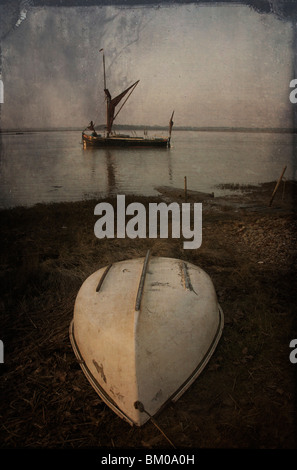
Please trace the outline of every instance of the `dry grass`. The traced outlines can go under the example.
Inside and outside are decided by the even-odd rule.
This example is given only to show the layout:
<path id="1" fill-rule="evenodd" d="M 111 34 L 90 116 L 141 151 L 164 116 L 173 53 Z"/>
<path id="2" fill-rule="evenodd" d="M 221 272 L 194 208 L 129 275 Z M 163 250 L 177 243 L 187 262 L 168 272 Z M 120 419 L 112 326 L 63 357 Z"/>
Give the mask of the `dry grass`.
<path id="1" fill-rule="evenodd" d="M 182 258 L 201 266 L 212 278 L 226 319 L 223 336 L 211 361 L 199 378 L 176 404 L 167 406 L 157 418 L 159 424 L 178 447 L 296 448 L 296 367 L 289 362 L 289 341 L 297 336 L 294 292 L 296 288 L 295 242 L 296 222 L 291 211 L 268 211 L 261 213 L 205 208 L 203 223 L 203 244 L 199 250 L 183 250 L 182 240 L 136 239 L 97 240 L 93 233 L 95 201 L 39 206 L 28 209 L 20 208 L 0 213 L 2 230 L 1 275 L 1 337 L 5 346 L 5 363 L 1 365 L 1 447 L 83 448 L 87 447 L 162 448 L 170 446 L 160 432 L 150 422 L 142 428 L 132 428 L 115 415 L 99 398 L 86 380 L 77 363 L 69 342 L 68 331 L 76 295 L 83 281 L 96 270 L 112 262 L 144 255 L 149 247 L 154 255 Z M 152 202 L 144 198 L 137 198 L 138 202 Z M 260 232 L 263 227 L 269 227 L 269 231 Z"/>

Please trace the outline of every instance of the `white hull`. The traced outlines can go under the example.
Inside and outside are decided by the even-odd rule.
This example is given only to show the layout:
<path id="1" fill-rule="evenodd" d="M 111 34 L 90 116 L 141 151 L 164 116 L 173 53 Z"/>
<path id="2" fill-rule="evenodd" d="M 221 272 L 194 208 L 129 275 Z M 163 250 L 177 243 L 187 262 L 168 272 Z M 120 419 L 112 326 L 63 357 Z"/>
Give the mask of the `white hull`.
<path id="1" fill-rule="evenodd" d="M 216 294 L 211 280 L 207 274 L 197 266 L 177 259 L 157 257 L 146 257 L 115 263 L 109 267 L 100 269 L 89 277 L 83 284 L 76 298 L 73 319 L 70 326 L 70 338 L 75 353 L 86 376 L 98 394 L 116 413 L 132 425 L 141 426 L 170 400 L 176 401 L 199 375 L 212 355 L 221 336 L 223 325 L 223 312 L 218 304 Z M 135 407 L 137 401 L 143 405 L 145 412 Z"/>

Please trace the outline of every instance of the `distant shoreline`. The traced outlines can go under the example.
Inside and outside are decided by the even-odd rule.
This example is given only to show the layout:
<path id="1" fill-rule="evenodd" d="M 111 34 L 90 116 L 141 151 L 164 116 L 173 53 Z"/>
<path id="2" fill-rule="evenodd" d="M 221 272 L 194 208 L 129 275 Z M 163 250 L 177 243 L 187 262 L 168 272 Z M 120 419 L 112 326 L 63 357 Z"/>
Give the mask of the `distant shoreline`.
<path id="1" fill-rule="evenodd" d="M 180 126 L 176 126 L 172 131 L 184 131 L 207 132 L 231 132 L 254 133 L 280 133 L 295 134 L 297 133 L 297 129 L 293 128 L 257 128 L 235 127 L 200 127 Z M 0 134 L 16 134 L 44 132 L 61 132 L 72 131 L 82 132 L 83 126 L 80 128 L 76 127 L 60 128 L 30 128 L 22 129 L 18 128 L 10 129 L 0 129 Z M 162 126 L 119 125 L 114 127 L 114 129 L 119 131 L 124 129 L 134 131 L 165 131 L 169 128 Z M 95 127 L 98 130 L 104 130 L 104 125 Z"/>

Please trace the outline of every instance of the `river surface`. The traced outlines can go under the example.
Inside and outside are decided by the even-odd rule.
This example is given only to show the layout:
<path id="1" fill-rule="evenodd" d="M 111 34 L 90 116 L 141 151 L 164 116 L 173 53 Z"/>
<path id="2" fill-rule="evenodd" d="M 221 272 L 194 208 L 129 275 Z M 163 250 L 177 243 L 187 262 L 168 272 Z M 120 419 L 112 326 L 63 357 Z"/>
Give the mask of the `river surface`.
<path id="1" fill-rule="evenodd" d="M 283 133 L 239 132 L 173 131 L 171 149 L 83 149 L 80 131 L 46 132 L 5 133 L 0 136 L 1 140 L 0 209 L 18 206 L 31 206 L 37 203 L 45 203 L 100 198 L 118 194 L 153 195 L 159 194 L 155 188 L 159 186 L 168 186 L 184 188 L 184 177 L 187 176 L 187 189 L 208 192 L 214 192 L 215 196 L 225 194 L 229 190 L 216 187 L 223 184 L 256 184 L 277 180 L 286 164 L 286 179 L 297 179 L 297 166 L 294 154 L 297 136 L 293 134 Z M 159 136 L 160 132 L 149 131 L 149 136 Z"/>

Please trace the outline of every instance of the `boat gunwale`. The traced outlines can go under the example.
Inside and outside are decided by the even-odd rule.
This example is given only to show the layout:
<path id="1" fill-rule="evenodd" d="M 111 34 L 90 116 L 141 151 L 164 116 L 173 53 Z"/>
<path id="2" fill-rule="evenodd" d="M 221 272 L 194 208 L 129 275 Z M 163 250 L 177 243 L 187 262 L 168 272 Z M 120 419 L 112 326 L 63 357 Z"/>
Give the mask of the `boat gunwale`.
<path id="1" fill-rule="evenodd" d="M 72 319 L 69 328 L 69 335 L 71 344 L 75 353 L 75 355 L 81 368 L 89 382 L 100 397 L 115 413 L 125 420 L 132 426 L 135 424 L 117 405 L 101 386 L 92 373 L 88 367 L 82 355 L 81 354 L 75 338 L 74 329 L 74 319 Z"/>
<path id="2" fill-rule="evenodd" d="M 224 316 L 223 311 L 220 305 L 218 303 L 219 323 L 217 329 L 211 344 L 210 345 L 202 360 L 199 363 L 192 373 L 188 378 L 171 397 L 170 401 L 176 402 L 182 395 L 191 385 L 196 379 L 200 374 L 206 366 L 213 354 L 216 348 L 221 337 L 224 325 Z"/>
<path id="3" fill-rule="evenodd" d="M 93 136 L 86 134 L 83 131 L 82 136 L 82 142 L 94 146 L 99 145 L 97 146 L 111 145 L 109 146 L 116 145 L 121 145 L 132 144 L 137 147 L 138 143 L 140 147 L 170 147 L 169 139 L 165 137 L 144 138 L 142 137 L 128 137 L 112 136 L 108 137 L 102 136 Z"/>

